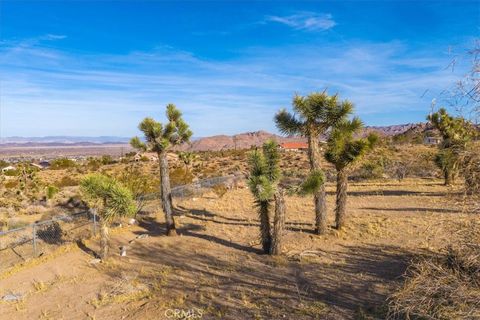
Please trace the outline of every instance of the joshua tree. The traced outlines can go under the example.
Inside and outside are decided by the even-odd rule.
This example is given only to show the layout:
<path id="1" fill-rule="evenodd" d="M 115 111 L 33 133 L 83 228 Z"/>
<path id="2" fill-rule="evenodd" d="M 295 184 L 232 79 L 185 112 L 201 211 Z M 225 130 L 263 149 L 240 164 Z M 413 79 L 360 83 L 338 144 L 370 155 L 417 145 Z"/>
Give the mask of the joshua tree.
<path id="1" fill-rule="evenodd" d="M 291 114 L 284 109 L 277 113 L 275 117 L 275 121 L 278 128 L 283 134 L 294 135 L 300 135 L 308 139 L 308 152 L 311 174 L 311 179 L 322 176 L 320 162 L 322 157 L 319 142 L 320 137 L 330 128 L 337 123 L 344 120 L 348 114 L 352 112 L 352 104 L 347 101 L 339 101 L 338 95 L 330 96 L 325 92 L 319 93 L 313 93 L 306 97 L 296 95 L 292 103 L 295 114 Z M 316 224 L 316 234 L 324 234 L 327 228 L 326 219 L 327 214 L 325 189 L 323 184 L 318 181 L 312 185 L 318 185 L 318 189 L 314 193 L 314 197 Z"/>
<path id="2" fill-rule="evenodd" d="M 336 198 L 336 228 L 340 229 L 345 226 L 347 198 L 348 172 L 349 167 L 355 162 L 359 160 L 364 154 L 374 146 L 378 139 L 377 135 L 371 134 L 365 139 L 355 139 L 354 135 L 364 126 L 358 117 L 351 120 L 346 120 L 337 124 L 332 131 L 327 142 L 327 149 L 325 153 L 325 158 L 336 167 L 337 175 Z"/>
<path id="3" fill-rule="evenodd" d="M 462 117 L 453 117 L 449 115 L 445 108 L 441 108 L 439 111 L 429 115 L 427 118 L 436 129 L 439 130 L 443 140 L 439 147 L 441 148 L 435 159 L 437 166 L 442 170 L 444 177 L 445 185 L 450 185 L 454 183 L 454 178 L 458 170 L 459 160 L 460 153 L 466 149 L 468 143 L 472 140 L 476 133 L 472 125 Z"/>
<path id="4" fill-rule="evenodd" d="M 260 223 L 260 231 L 262 246 L 264 253 L 270 253 L 272 242 L 272 237 L 270 227 L 270 211 L 271 203 L 274 198 L 275 193 L 277 189 L 277 184 L 280 177 L 279 162 L 280 156 L 278 152 L 278 146 L 276 142 L 272 141 L 269 141 L 264 144 L 261 152 L 258 150 L 253 151 L 249 158 L 251 168 L 248 184 L 257 204 Z"/>
<path id="5" fill-rule="evenodd" d="M 271 243 L 270 254 L 277 255 L 281 254 L 282 246 L 283 233 L 285 224 L 285 210 L 284 191 L 279 189 L 276 192 L 274 196 L 275 206 L 275 212 L 273 228 L 272 242 Z"/>
<path id="6" fill-rule="evenodd" d="M 129 189 L 120 184 L 117 180 L 101 174 L 92 174 L 87 176 L 81 181 L 80 187 L 83 195 L 91 207 L 95 208 L 100 216 L 101 229 L 101 252 L 100 256 L 103 260 L 107 257 L 108 253 L 109 227 L 110 223 L 115 219 L 124 216 L 131 216 L 135 214 L 137 210 L 133 196 Z"/>
<path id="7" fill-rule="evenodd" d="M 135 148 L 144 151 L 148 151 L 157 153 L 159 161 L 160 173 L 160 186 L 162 206 L 165 215 L 166 225 L 166 234 L 170 236 L 177 235 L 173 215 L 173 210 L 171 190 L 169 175 L 169 166 L 167 157 L 167 153 L 172 147 L 189 141 L 192 133 L 187 124 L 182 118 L 182 113 L 172 104 L 168 104 L 166 108 L 166 115 L 168 120 L 167 124 L 163 125 L 151 118 L 146 118 L 140 123 L 139 128 L 144 134 L 145 142 L 143 142 L 137 137 L 132 138 L 131 145 Z"/>
<path id="8" fill-rule="evenodd" d="M 189 168 L 190 164 L 191 166 L 193 162 L 196 158 L 196 155 L 192 152 L 180 152 L 179 155 L 179 159 L 184 163 L 185 167 L 185 172 L 187 172 Z"/>

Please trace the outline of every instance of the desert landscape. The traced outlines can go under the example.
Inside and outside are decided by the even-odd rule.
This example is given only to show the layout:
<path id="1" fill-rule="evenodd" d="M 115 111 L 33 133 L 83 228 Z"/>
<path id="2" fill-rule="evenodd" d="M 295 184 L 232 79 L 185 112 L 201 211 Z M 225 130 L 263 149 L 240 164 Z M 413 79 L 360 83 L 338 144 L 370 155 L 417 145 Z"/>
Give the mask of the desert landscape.
<path id="1" fill-rule="evenodd" d="M 266 1 L 184 1 L 157 0 L 57 1 L 0 1 L 0 319 L 41 320 L 225 320 L 480 320 L 480 46 L 479 31 L 480 0 Z"/>

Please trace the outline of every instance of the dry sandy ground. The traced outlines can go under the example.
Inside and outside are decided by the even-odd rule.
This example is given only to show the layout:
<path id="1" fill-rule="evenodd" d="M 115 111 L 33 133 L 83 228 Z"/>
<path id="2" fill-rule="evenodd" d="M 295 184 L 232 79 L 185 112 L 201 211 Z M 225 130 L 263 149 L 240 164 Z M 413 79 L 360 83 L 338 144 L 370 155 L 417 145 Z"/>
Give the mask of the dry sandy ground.
<path id="1" fill-rule="evenodd" d="M 312 234 L 313 206 L 310 198 L 287 197 L 287 231 L 285 241 L 285 256 L 271 257 L 259 254 L 258 223 L 249 191 L 244 189 L 230 191 L 220 200 L 213 193 L 197 198 L 177 201 L 177 223 L 181 236 L 169 239 L 163 235 L 163 219 L 160 214 L 145 216 L 139 225 L 115 230 L 112 235 L 112 257 L 103 263 L 91 265 L 92 250 L 97 250 L 97 240 L 86 241 L 85 246 L 70 245 L 51 255 L 44 256 L 0 275 L 0 294 L 21 293 L 25 297 L 19 302 L 0 302 L 1 319 L 376 319 L 383 318 L 386 298 L 400 282 L 409 260 L 413 257 L 439 250 L 454 238 L 455 225 L 475 218 L 461 212 L 438 180 L 411 180 L 404 182 L 362 183 L 352 184 L 350 190 L 350 227 L 340 233 L 332 229 L 324 237 Z M 129 245 L 127 257 L 119 257 L 117 248 L 122 245 Z M 333 186 L 329 186 L 329 211 L 333 209 Z M 150 236 L 129 243 L 142 233 Z"/>

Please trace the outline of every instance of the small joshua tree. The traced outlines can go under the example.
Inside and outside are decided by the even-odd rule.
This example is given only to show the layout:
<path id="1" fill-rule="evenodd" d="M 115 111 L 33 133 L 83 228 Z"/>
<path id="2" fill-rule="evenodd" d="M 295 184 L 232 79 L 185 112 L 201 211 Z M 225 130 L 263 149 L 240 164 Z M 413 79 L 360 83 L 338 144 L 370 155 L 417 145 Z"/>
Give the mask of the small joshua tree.
<path id="1" fill-rule="evenodd" d="M 279 111 L 275 116 L 275 122 L 277 127 L 283 134 L 292 135 L 300 135 L 307 138 L 308 142 L 308 154 L 310 165 L 311 179 L 321 176 L 321 151 L 319 143 L 320 137 L 328 131 L 331 127 L 345 119 L 347 115 L 351 113 L 352 109 L 352 104 L 348 101 L 339 101 L 338 95 L 329 96 L 325 91 L 320 93 L 315 92 L 305 97 L 297 95 L 294 98 L 292 103 L 295 114 L 291 114 L 284 109 Z M 314 192 L 314 196 L 316 227 L 316 234 L 325 234 L 327 227 L 326 216 L 327 218 L 326 197 L 325 188 L 319 179 L 316 183 L 318 187 Z"/>
<path id="2" fill-rule="evenodd" d="M 137 137 L 132 138 L 130 143 L 135 148 L 144 151 L 148 151 L 157 153 L 159 161 L 160 173 L 160 191 L 163 211 L 164 211 L 166 223 L 166 235 L 173 236 L 177 234 L 173 215 L 173 210 L 171 190 L 169 174 L 169 166 L 167 156 L 167 152 L 175 146 L 189 141 L 192 133 L 187 123 L 183 120 L 181 112 L 172 104 L 168 104 L 166 108 L 166 115 L 168 120 L 167 124 L 163 125 L 151 118 L 146 118 L 140 123 L 139 128 L 144 134 L 145 142 L 143 142 Z"/>
<path id="3" fill-rule="evenodd" d="M 109 226 L 114 219 L 125 216 L 133 216 L 137 210 L 134 198 L 129 189 L 120 184 L 117 180 L 101 174 L 92 174 L 87 176 L 81 181 L 80 188 L 82 194 L 89 205 L 97 210 L 100 217 L 101 231 L 101 252 L 100 257 L 104 260 L 108 254 L 109 230 Z"/>
<path id="4" fill-rule="evenodd" d="M 268 141 L 263 146 L 262 151 L 256 150 L 250 155 L 250 176 L 248 184 L 257 204 L 260 223 L 260 233 L 263 251 L 268 254 L 272 253 L 277 254 L 280 252 L 279 240 L 275 239 L 274 242 L 276 243 L 274 252 L 272 252 L 272 237 L 270 223 L 270 212 L 271 204 L 275 197 L 278 198 L 277 202 L 283 204 L 282 194 L 278 192 L 278 183 L 280 176 L 279 162 L 280 158 L 278 150 L 278 144 L 273 141 Z M 275 231 L 274 238 L 280 237 L 282 230 Z M 282 226 L 283 217 L 278 217 L 278 227 Z M 277 214 L 283 215 L 285 213 L 277 210 Z"/>
<path id="5" fill-rule="evenodd" d="M 346 218 L 347 192 L 348 180 L 348 169 L 376 144 L 379 137 L 373 134 L 363 139 L 357 139 L 353 136 L 360 131 L 363 125 L 359 118 L 354 118 L 350 120 L 343 121 L 335 126 L 331 133 L 327 142 L 327 149 L 325 155 L 326 159 L 335 166 L 337 173 L 336 200 L 336 207 L 335 211 L 336 217 L 336 228 L 340 229 L 344 227 Z"/>
<path id="6" fill-rule="evenodd" d="M 185 172 L 187 172 L 189 168 L 192 164 L 195 159 L 196 159 L 196 155 L 192 152 L 180 152 L 179 155 L 179 159 L 184 163 L 185 167 Z"/>
<path id="7" fill-rule="evenodd" d="M 461 117 L 453 117 L 442 107 L 439 111 L 429 115 L 427 118 L 434 127 L 439 130 L 443 140 L 439 147 L 439 152 L 435 159 L 437 166 L 441 169 L 444 176 L 445 185 L 450 185 L 454 183 L 454 179 L 459 169 L 459 156 L 467 147 L 476 134 L 475 130 L 472 125 L 468 121 Z"/>

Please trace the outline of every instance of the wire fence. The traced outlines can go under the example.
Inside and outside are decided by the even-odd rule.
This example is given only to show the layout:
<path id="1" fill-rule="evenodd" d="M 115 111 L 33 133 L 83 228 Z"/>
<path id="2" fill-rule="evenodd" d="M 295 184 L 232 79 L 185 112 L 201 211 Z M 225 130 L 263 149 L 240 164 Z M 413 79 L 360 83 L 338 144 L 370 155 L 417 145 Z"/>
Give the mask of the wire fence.
<path id="1" fill-rule="evenodd" d="M 38 257 L 48 253 L 65 244 L 70 243 L 89 238 L 96 235 L 98 228 L 98 217 L 93 210 L 68 215 L 58 216 L 51 219 L 37 222 L 31 224 L 23 227 L 0 232 L 0 270 L 8 268 L 32 258 Z M 232 175 L 228 176 L 217 177 L 200 180 L 191 184 L 172 188 L 172 196 L 181 198 L 201 195 L 202 194 L 215 186 L 222 185 L 229 189 L 233 188 L 239 184 L 244 178 L 238 175 Z M 159 198 L 159 193 L 152 193 L 140 197 L 140 201 L 148 201 L 153 200 L 157 201 Z"/>
<path id="2" fill-rule="evenodd" d="M 199 180 L 187 185 L 178 186 L 171 189 L 172 197 L 181 198 L 185 198 L 202 195 L 203 194 L 212 188 L 216 186 L 222 185 L 229 189 L 234 188 L 240 184 L 244 179 L 243 175 L 230 175 L 224 176 L 210 178 Z M 160 197 L 159 193 L 151 193 L 140 198 L 146 201 L 155 199 Z"/>
<path id="3" fill-rule="evenodd" d="M 97 217 L 93 210 L 73 214 L 66 216 L 58 216 L 51 219 L 33 223 L 24 227 L 13 229 L 6 231 L 0 232 L 0 269 L 7 268 L 32 258 L 40 256 L 50 252 L 62 245 L 76 241 L 80 239 L 85 239 L 95 235 L 97 227 Z"/>

